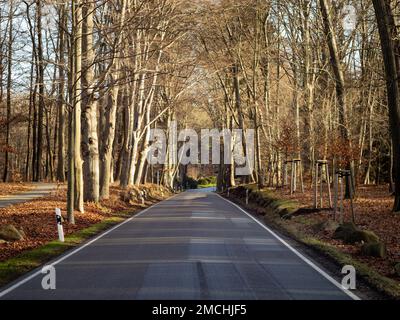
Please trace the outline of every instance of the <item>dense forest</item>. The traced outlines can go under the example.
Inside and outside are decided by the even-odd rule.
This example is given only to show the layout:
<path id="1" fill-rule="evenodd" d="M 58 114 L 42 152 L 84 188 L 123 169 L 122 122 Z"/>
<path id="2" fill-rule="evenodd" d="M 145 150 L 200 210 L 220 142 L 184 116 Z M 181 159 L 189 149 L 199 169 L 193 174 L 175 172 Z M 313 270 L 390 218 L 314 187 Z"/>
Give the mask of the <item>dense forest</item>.
<path id="1" fill-rule="evenodd" d="M 178 163 L 167 161 L 165 165 L 151 166 L 146 159 L 152 142 L 151 128 L 169 128 L 176 120 L 179 128 L 255 129 L 256 145 L 254 173 L 244 179 L 235 176 L 234 164 L 219 164 L 218 185 L 220 189 L 235 186 L 244 180 L 271 187 L 282 185 L 286 161 L 301 160 L 306 181 L 313 182 L 317 160 L 329 160 L 336 168 L 351 169 L 356 193 L 358 184 L 375 185 L 388 184 L 388 192 L 395 194 L 394 212 L 400 212 L 400 55 L 399 2 L 388 0 L 223 0 L 219 1 L 153 0 L 107 0 L 37 1 L 1 0 L 0 7 L 0 170 L 2 181 L 56 181 L 68 183 L 68 213 L 72 223 L 74 209 L 84 212 L 84 203 L 108 198 L 111 183 L 117 183 L 124 188 L 157 180 L 171 190 L 181 182 L 185 169 Z"/>

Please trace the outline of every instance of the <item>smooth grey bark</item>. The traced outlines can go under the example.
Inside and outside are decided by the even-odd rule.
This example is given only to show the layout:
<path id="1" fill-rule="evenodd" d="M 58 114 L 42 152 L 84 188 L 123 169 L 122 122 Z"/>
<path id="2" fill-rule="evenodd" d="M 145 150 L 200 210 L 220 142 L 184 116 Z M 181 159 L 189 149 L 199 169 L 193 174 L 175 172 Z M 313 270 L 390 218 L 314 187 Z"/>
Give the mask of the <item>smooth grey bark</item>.
<path id="1" fill-rule="evenodd" d="M 97 203 L 100 198 L 99 155 L 99 149 L 97 127 L 97 111 L 98 103 L 94 96 L 94 84 L 95 76 L 94 67 L 95 57 L 93 37 L 94 27 L 94 19 L 95 3 L 90 0 L 85 0 L 83 6 L 83 30 L 82 43 L 83 61 L 82 84 L 82 144 L 83 166 L 84 188 L 84 201 L 93 202 Z"/>

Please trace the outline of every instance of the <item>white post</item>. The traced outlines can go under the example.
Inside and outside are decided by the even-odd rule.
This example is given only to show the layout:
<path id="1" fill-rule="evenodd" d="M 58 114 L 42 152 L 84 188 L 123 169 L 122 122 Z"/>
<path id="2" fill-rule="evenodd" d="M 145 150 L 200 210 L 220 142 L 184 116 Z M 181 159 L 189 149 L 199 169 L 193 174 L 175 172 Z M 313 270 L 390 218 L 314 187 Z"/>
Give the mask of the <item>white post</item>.
<path id="1" fill-rule="evenodd" d="M 344 222 L 344 185 L 344 179 L 345 178 L 341 177 L 340 182 L 340 205 L 341 221 L 342 225 Z"/>
<path id="2" fill-rule="evenodd" d="M 57 226 L 59 238 L 60 243 L 65 241 L 64 237 L 64 233 L 62 223 L 62 219 L 61 210 L 58 208 L 55 209 L 56 217 Z"/>
<path id="3" fill-rule="evenodd" d="M 141 191 L 141 201 L 142 205 L 145 205 L 145 192 L 143 191 Z"/>
<path id="4" fill-rule="evenodd" d="M 314 185 L 314 208 L 317 209 L 318 207 L 318 184 L 319 168 L 318 163 L 316 163 L 315 168 Z"/>
<path id="5" fill-rule="evenodd" d="M 337 216 L 338 206 L 339 192 L 338 187 L 339 189 L 338 183 L 339 185 L 339 178 L 337 173 L 335 171 L 334 174 L 334 217 L 336 222 Z"/>

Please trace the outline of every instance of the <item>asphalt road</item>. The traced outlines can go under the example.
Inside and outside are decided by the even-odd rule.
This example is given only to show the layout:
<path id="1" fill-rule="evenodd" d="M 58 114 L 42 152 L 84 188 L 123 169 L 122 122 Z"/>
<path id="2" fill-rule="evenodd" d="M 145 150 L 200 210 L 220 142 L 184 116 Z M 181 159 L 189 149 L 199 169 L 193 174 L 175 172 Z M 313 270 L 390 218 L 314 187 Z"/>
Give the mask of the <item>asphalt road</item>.
<path id="1" fill-rule="evenodd" d="M 159 204 L 118 226 L 107 233 L 53 262 L 56 270 L 56 290 L 43 290 L 41 284 L 44 275 L 38 270 L 18 280 L 8 287 L 0 290 L 0 299 L 120 299 L 195 300 L 199 299 L 210 300 L 222 299 L 231 300 L 290 300 L 294 299 L 309 300 L 348 300 L 356 297 L 348 294 L 323 271 L 302 255 L 235 205 L 210 192 L 187 192 Z"/>
<path id="2" fill-rule="evenodd" d="M 6 208 L 6 207 L 26 202 L 47 196 L 57 188 L 57 184 L 51 183 L 35 183 L 32 190 L 13 195 L 5 196 L 0 196 L 0 208 Z"/>

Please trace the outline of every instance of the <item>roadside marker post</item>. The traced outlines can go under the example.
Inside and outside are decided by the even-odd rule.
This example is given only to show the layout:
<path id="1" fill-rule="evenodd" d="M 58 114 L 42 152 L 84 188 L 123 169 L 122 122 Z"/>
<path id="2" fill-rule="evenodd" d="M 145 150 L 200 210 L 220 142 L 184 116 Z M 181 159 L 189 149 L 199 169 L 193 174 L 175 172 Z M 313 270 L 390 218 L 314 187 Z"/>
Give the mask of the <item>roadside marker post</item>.
<path id="1" fill-rule="evenodd" d="M 318 209 L 319 205 L 318 202 L 320 202 L 320 208 L 323 209 L 323 189 L 324 179 L 325 177 L 325 182 L 327 186 L 327 190 L 328 194 L 327 195 L 329 203 L 329 208 L 332 209 L 332 204 L 331 185 L 329 167 L 327 160 L 318 160 L 315 165 L 314 188 L 314 209 Z M 318 192 L 320 193 L 318 196 Z"/>
<path id="2" fill-rule="evenodd" d="M 64 236 L 64 232 L 62 224 L 62 219 L 61 210 L 58 208 L 55 209 L 56 217 L 57 226 L 59 238 L 60 243 L 65 241 Z"/>

